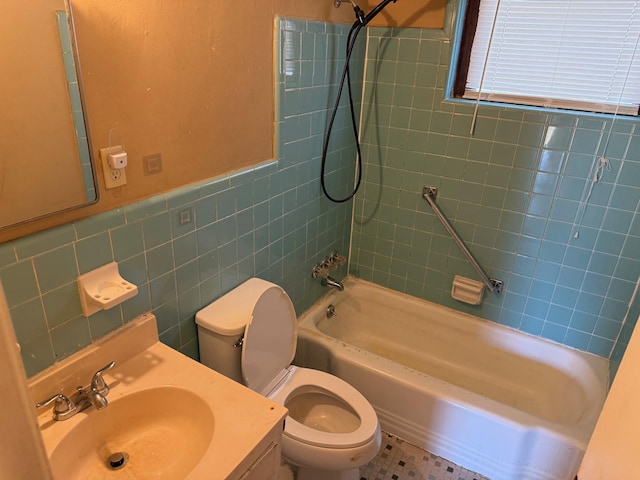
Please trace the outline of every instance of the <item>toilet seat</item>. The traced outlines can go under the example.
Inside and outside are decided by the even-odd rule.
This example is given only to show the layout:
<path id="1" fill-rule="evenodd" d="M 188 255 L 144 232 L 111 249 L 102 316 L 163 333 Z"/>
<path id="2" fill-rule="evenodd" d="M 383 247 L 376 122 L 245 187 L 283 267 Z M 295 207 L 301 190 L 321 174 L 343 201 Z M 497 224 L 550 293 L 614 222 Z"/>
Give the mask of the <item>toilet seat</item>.
<path id="1" fill-rule="evenodd" d="M 378 420 L 374 409 L 360 392 L 343 380 L 330 374 L 321 371 L 293 366 L 290 366 L 288 378 L 266 397 L 277 403 L 283 405 L 298 391 L 305 393 L 310 391 L 336 398 L 348 405 L 353 409 L 360 420 L 360 426 L 352 432 L 342 433 L 324 432 L 307 426 L 288 416 L 285 422 L 284 435 L 306 444 L 320 447 L 333 448 L 351 448 L 366 444 L 372 440 L 378 431 Z M 302 387 L 309 387 L 308 391 Z"/>
<path id="2" fill-rule="evenodd" d="M 265 396 L 269 388 L 278 377 L 282 375 L 293 360 L 296 351 L 297 333 L 297 319 L 293 305 L 287 294 L 279 286 L 264 287 L 265 281 L 258 279 L 250 279 L 247 283 L 257 291 L 257 297 L 251 313 L 251 317 L 244 330 L 244 342 L 242 346 L 241 367 L 244 383 L 247 387 Z"/>

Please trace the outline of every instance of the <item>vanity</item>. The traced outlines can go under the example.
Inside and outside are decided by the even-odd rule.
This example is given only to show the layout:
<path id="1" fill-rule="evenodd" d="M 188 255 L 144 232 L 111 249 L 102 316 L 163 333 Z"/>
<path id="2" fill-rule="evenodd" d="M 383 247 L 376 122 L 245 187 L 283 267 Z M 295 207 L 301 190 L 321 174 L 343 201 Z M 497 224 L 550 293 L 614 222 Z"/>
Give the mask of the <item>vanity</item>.
<path id="1" fill-rule="evenodd" d="M 38 409 L 37 420 L 55 479 L 83 478 L 100 479 L 226 479 L 259 480 L 276 479 L 280 465 L 281 437 L 287 410 L 275 403 L 159 342 L 154 314 L 145 314 L 104 338 L 31 378 L 28 386 L 34 404 L 52 400 Z M 64 410 L 72 399 L 80 399 L 78 386 L 101 398 L 92 398 L 88 408 L 54 416 L 54 410 Z M 103 397 L 96 392 L 95 382 L 97 372 L 108 387 Z"/>

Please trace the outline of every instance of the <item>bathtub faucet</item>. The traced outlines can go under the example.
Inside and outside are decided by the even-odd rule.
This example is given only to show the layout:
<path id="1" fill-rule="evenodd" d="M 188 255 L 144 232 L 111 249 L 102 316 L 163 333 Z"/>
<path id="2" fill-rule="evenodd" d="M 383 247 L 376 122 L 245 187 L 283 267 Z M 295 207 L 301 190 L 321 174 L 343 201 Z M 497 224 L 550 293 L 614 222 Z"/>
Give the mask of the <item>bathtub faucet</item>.
<path id="1" fill-rule="evenodd" d="M 321 283 L 323 286 L 327 286 L 335 289 L 341 292 L 344 291 L 344 287 L 342 283 L 335 280 L 332 277 L 328 276 L 325 278 L 321 278 Z"/>
<path id="2" fill-rule="evenodd" d="M 329 273 L 336 270 L 341 265 L 346 264 L 346 258 L 334 250 L 330 255 L 326 257 L 320 262 L 315 265 L 312 270 L 312 278 L 320 278 L 322 286 L 328 286 L 339 291 L 344 291 L 344 287 L 341 282 L 339 282 L 329 276 Z"/>

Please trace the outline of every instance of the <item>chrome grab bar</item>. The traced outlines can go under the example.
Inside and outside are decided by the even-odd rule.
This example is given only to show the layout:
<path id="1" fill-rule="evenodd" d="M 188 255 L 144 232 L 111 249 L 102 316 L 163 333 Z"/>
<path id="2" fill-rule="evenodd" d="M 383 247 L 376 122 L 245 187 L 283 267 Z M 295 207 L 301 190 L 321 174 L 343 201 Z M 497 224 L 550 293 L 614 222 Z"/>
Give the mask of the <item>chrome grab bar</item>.
<path id="1" fill-rule="evenodd" d="M 503 286 L 503 282 L 489 277 L 480 266 L 462 240 L 455 231 L 438 206 L 434 200 L 437 193 L 437 187 L 423 187 L 423 196 L 431 206 L 437 218 L 438 218 L 459 248 L 476 271 L 487 288 L 487 289 L 493 293 L 501 293 Z"/>

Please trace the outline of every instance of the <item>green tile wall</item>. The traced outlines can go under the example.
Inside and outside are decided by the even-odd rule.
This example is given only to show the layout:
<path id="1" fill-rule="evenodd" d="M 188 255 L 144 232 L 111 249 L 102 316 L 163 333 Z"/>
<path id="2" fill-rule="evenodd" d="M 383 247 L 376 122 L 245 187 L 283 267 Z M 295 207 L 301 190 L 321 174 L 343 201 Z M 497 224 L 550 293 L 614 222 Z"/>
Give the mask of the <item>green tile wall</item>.
<path id="1" fill-rule="evenodd" d="M 94 202 L 97 198 L 96 193 L 94 176 L 88 146 L 89 142 L 82 105 L 81 96 L 77 74 L 76 63 L 68 16 L 65 11 L 56 11 L 56 22 L 62 57 L 69 96 L 70 113 L 72 117 L 73 124 L 76 134 L 78 150 L 85 188 L 87 202 Z"/>
<path id="2" fill-rule="evenodd" d="M 335 94 L 340 60 L 339 48 L 346 43 L 347 27 L 292 19 L 278 20 L 276 80 L 277 96 L 277 160 L 157 196 L 124 207 L 0 245 L 0 273 L 27 372 L 31 376 L 148 310 L 156 313 L 161 341 L 195 358 L 199 357 L 194 317 L 197 310 L 250 277 L 257 276 L 280 284 L 289 293 L 299 313 L 309 306 L 326 291 L 310 275 L 313 265 L 333 250 L 348 253 L 351 213 L 350 205 L 333 205 L 320 196 L 318 177 L 323 128 Z M 123 277 L 137 285 L 140 294 L 120 305 L 88 317 L 83 316 L 76 284 L 76 276 L 115 260 Z M 353 156 L 344 128 L 335 131 L 332 151 L 331 178 L 339 188 L 347 188 L 353 181 L 353 168 L 339 164 L 334 158 Z M 362 89 L 363 42 L 355 55 L 359 65 L 355 88 Z M 336 275 L 339 279 L 347 272 L 344 266 Z M 338 122 L 345 124 L 343 107 Z"/>
<path id="3" fill-rule="evenodd" d="M 365 181 L 355 206 L 351 272 L 364 279 L 607 358 L 619 359 L 639 312 L 638 301 L 631 309 L 624 329 L 623 323 L 640 271 L 640 221 L 636 214 L 640 196 L 640 123 L 632 118 L 576 114 L 518 108 L 480 106 L 474 134 L 470 134 L 474 104 L 448 101 L 447 89 L 458 2 L 449 2 L 446 28 L 442 31 L 389 28 L 369 28 L 363 116 L 363 145 L 366 152 Z M 451 299 L 450 292 L 454 274 L 478 278 L 421 196 L 423 186 L 438 187 L 437 203 L 490 276 L 505 281 L 505 292 L 499 295 L 488 294 L 482 306 L 471 306 Z M 606 155 L 610 166 L 595 187 L 582 216 L 581 204 L 600 155 Z"/>

